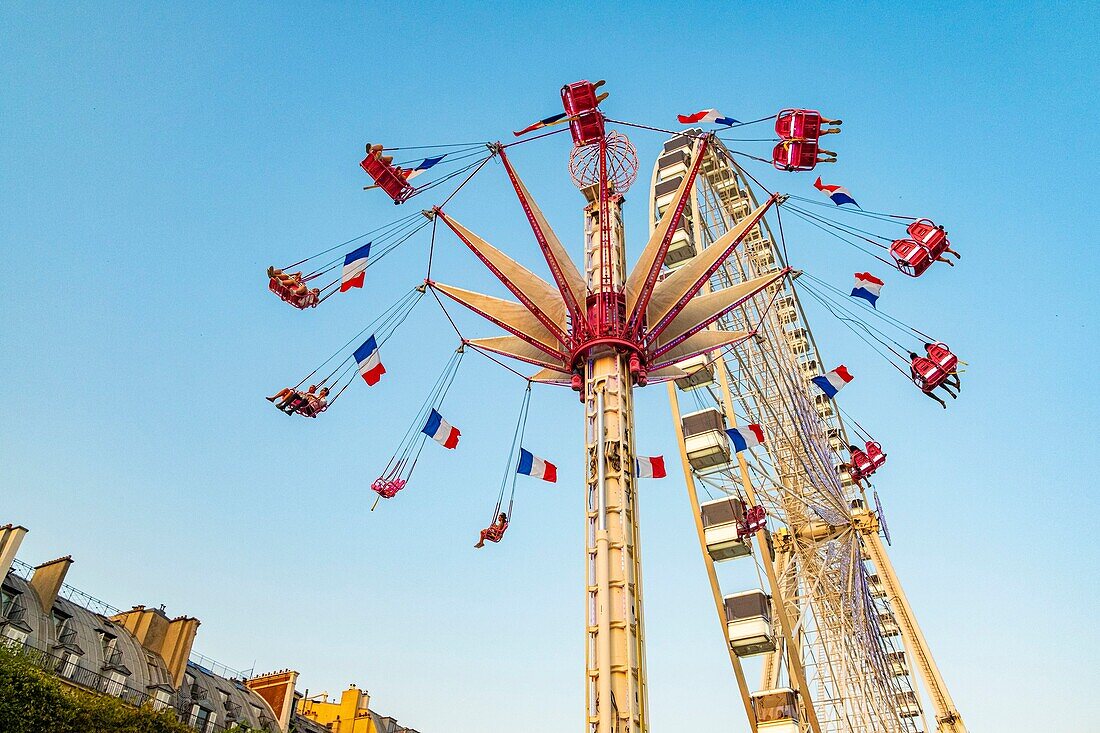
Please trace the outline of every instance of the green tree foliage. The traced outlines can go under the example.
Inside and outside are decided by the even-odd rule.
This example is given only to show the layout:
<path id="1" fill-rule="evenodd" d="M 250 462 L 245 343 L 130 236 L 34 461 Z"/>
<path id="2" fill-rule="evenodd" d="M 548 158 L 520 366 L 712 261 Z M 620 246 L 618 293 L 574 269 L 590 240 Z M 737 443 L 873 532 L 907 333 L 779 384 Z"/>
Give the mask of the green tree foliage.
<path id="1" fill-rule="evenodd" d="M 155 711 L 149 706 L 135 708 L 116 698 L 71 688 L 49 673 L 37 668 L 26 657 L 0 646 L 0 730 L 4 733 L 195 733 L 177 719 L 172 711 Z"/>

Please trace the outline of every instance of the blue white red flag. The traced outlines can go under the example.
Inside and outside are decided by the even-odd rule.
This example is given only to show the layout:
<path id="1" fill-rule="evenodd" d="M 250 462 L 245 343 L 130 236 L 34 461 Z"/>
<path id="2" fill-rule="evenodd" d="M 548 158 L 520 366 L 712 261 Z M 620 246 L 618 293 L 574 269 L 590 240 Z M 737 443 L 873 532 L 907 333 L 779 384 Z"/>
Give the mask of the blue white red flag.
<path id="1" fill-rule="evenodd" d="M 872 306 L 877 308 L 876 303 L 880 295 L 880 291 L 884 284 L 883 281 L 867 272 L 855 273 L 855 281 L 851 296 L 861 298 L 867 300 Z"/>
<path id="2" fill-rule="evenodd" d="M 726 431 L 735 452 L 740 452 L 763 444 L 765 440 L 764 434 L 762 428 L 759 424 L 752 424 L 741 427 L 731 428 Z"/>
<path id="3" fill-rule="evenodd" d="M 636 475 L 640 478 L 652 478 L 657 479 L 666 477 L 666 470 L 663 456 L 647 457 L 640 456 L 636 458 Z"/>
<path id="4" fill-rule="evenodd" d="M 441 161 L 446 155 L 446 154 L 435 157 L 427 158 L 417 165 L 417 166 L 404 170 L 406 180 L 409 180 L 417 176 L 423 172 L 429 169 Z"/>
<path id="5" fill-rule="evenodd" d="M 359 372 L 369 387 L 377 384 L 381 376 L 387 372 L 380 359 L 380 353 L 373 334 L 360 347 L 356 349 L 353 355 L 358 365 Z"/>
<path id="6" fill-rule="evenodd" d="M 844 365 L 841 365 L 824 375 L 815 377 L 811 381 L 821 389 L 823 393 L 831 399 L 853 379 L 852 375 L 848 371 Z"/>
<path id="7" fill-rule="evenodd" d="M 563 112 L 543 119 L 519 131 L 514 131 L 513 135 L 518 137 L 535 130 L 561 123 L 567 119 L 568 114 Z"/>
<path id="8" fill-rule="evenodd" d="M 430 412 L 425 426 L 422 431 L 445 448 L 449 449 L 453 449 L 458 445 L 460 434 L 460 430 L 456 428 L 442 418 L 440 414 L 433 408 Z"/>
<path id="9" fill-rule="evenodd" d="M 851 196 L 849 192 L 846 188 L 837 185 L 827 184 L 823 184 L 819 176 L 814 184 L 815 188 L 824 193 L 838 206 L 845 204 L 852 204 L 860 208 L 857 202 Z"/>
<path id="10" fill-rule="evenodd" d="M 729 126 L 740 122 L 736 119 L 722 115 L 717 109 L 707 109 L 688 115 L 678 115 L 677 119 L 682 124 L 712 123 Z"/>
<path id="11" fill-rule="evenodd" d="M 366 245 L 360 247 L 346 255 L 342 271 L 340 292 L 344 292 L 350 289 L 363 287 L 371 244 L 369 241 Z"/>
<path id="12" fill-rule="evenodd" d="M 557 476 L 557 469 L 555 465 L 543 459 L 537 457 L 521 447 L 517 469 L 517 473 L 532 476 L 552 483 L 556 482 Z"/>

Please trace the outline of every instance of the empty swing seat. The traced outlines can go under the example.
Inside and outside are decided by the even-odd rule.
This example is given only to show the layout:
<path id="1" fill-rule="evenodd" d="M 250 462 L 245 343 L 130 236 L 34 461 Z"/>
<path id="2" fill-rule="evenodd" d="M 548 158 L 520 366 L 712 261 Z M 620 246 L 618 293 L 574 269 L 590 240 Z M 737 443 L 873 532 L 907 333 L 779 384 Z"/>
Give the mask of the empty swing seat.
<path id="1" fill-rule="evenodd" d="M 799 733 L 799 709 L 796 693 L 789 687 L 769 690 L 764 690 L 752 693 L 751 702 L 757 722 L 757 730 L 769 733 Z"/>
<path id="2" fill-rule="evenodd" d="M 922 218 L 911 223 L 907 228 L 907 232 L 912 239 L 922 244 L 932 253 L 933 259 L 943 254 L 950 246 L 945 230 L 930 220 Z"/>
<path id="3" fill-rule="evenodd" d="M 377 187 L 381 189 L 394 200 L 394 204 L 400 204 L 407 200 L 413 193 L 413 187 L 407 180 L 407 172 L 395 167 L 388 161 L 384 160 L 380 149 L 372 149 L 361 162 L 361 166 L 372 179 Z"/>
<path id="4" fill-rule="evenodd" d="M 867 441 L 865 445 L 866 450 L 866 454 L 873 466 L 874 470 L 882 467 L 886 461 L 886 454 L 882 451 L 881 446 L 878 442 L 872 441 Z"/>
<path id="5" fill-rule="evenodd" d="M 779 137 L 786 140 L 799 139 L 817 140 L 821 136 L 822 117 L 820 113 L 814 110 L 796 109 L 784 109 L 778 114 L 775 125 L 775 130 Z"/>
<path id="6" fill-rule="evenodd" d="M 897 269 L 903 273 L 912 277 L 918 277 L 930 267 L 936 258 L 932 256 L 931 251 L 919 242 L 911 239 L 899 239 L 893 241 L 889 249 L 889 253 L 894 260 Z"/>
<path id="7" fill-rule="evenodd" d="M 927 347 L 928 358 L 938 367 L 949 374 L 951 374 L 957 371 L 958 359 L 948 348 L 945 344 L 938 342 Z"/>
<path id="8" fill-rule="evenodd" d="M 745 521 L 745 506 L 739 498 L 730 497 L 709 501 L 700 505 L 700 510 L 707 552 L 715 562 L 719 562 L 751 554 L 751 544 L 742 531 Z"/>
<path id="9" fill-rule="evenodd" d="M 773 151 L 773 165 L 776 169 L 784 171 L 808 171 L 813 170 L 818 161 L 819 146 L 816 140 L 786 140 L 776 145 Z"/>
<path id="10" fill-rule="evenodd" d="M 731 455 L 724 417 L 717 408 L 710 408 L 683 415 L 681 421 L 685 442 L 685 450 L 691 466 L 699 471 L 730 463 Z"/>
<path id="11" fill-rule="evenodd" d="M 740 657 L 751 656 L 773 651 L 776 647 L 771 620 L 772 605 L 770 597 L 761 590 L 756 589 L 727 596 L 723 600 L 727 622 L 727 636 L 732 650 Z"/>

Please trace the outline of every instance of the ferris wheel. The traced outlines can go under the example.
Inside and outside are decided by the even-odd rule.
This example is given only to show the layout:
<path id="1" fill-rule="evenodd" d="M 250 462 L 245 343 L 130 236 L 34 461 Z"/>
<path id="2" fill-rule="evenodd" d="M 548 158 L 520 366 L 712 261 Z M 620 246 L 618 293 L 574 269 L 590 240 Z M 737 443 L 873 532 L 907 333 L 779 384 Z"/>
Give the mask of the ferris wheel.
<path id="1" fill-rule="evenodd" d="M 826 371 L 800 299 L 807 292 L 927 395 L 947 407 L 935 389 L 957 398 L 961 361 L 942 343 L 874 308 L 883 282 L 870 273 L 857 273 L 853 295 L 870 303 L 860 315 L 831 284 L 790 266 L 780 212 L 790 212 L 914 279 L 955 256 L 945 230 L 927 219 L 856 210 L 874 226 L 906 226 L 897 239 L 807 208 L 855 203 L 847 189 L 817 180 L 830 205 L 767 191 L 737 160 L 755 159 L 792 173 L 837 160 L 819 141 L 842 124 L 811 110 L 791 109 L 746 124 L 707 109 L 678 121 L 730 127 L 774 121 L 778 141 L 768 159 L 729 150 L 715 130 L 674 130 L 611 119 L 601 109 L 603 82 L 580 81 L 561 88 L 563 111 L 514 133 L 521 141 L 390 147 L 368 144 L 361 168 L 396 205 L 455 182 L 448 195 L 433 205 L 282 268 L 268 268 L 269 290 L 299 311 L 316 308 L 332 296 L 364 288 L 368 269 L 430 226 L 425 277 L 294 386 L 266 398 L 287 414 L 317 419 L 360 377 L 371 388 L 387 375 L 381 352 L 429 292 L 453 327 L 459 342 L 371 489 L 376 495 L 371 510 L 411 489 L 414 471 L 431 439 L 446 451 L 458 451 L 462 433 L 443 404 L 468 351 L 487 357 L 527 383 L 495 505 L 475 548 L 502 541 L 515 523 L 516 475 L 556 482 L 556 466 L 523 444 L 532 384 L 560 385 L 576 391 L 584 405 L 585 641 L 585 729 L 587 733 L 648 733 L 649 724 L 638 480 L 656 477 L 663 459 L 636 455 L 634 390 L 665 381 L 702 556 L 722 635 L 752 733 L 962 733 L 966 731 L 887 555 L 885 518 L 870 479 L 887 461 L 882 447 L 854 420 L 844 421 L 835 394 L 853 378 L 843 365 Z M 515 146 L 567 132 L 573 139 L 568 171 L 584 199 L 583 259 L 576 264 L 529 191 L 512 156 Z M 457 220 L 455 198 L 492 160 L 500 161 L 551 276 L 546 280 Z M 623 203 L 639 171 L 638 153 L 626 135 L 613 127 L 651 130 L 666 136 L 650 184 L 650 232 L 637 262 L 627 267 Z M 471 253 L 511 293 L 512 301 L 442 282 L 432 266 L 435 246 L 445 236 Z M 459 305 L 508 334 L 469 339 L 446 305 Z"/>
<path id="2" fill-rule="evenodd" d="M 879 533 L 885 530 L 877 497 L 872 508 L 857 473 L 837 469 L 849 438 L 832 399 L 809 386 L 824 369 L 798 295 L 797 272 L 768 286 L 767 297 L 748 299 L 712 327 L 755 334 L 735 348 L 706 353 L 677 365 L 687 373 L 667 387 L 698 537 L 722 633 L 752 730 L 769 732 L 876 731 L 965 730 L 891 565 Z M 750 224 L 742 245 L 714 274 L 707 285 L 712 292 L 737 287 L 773 274 L 790 272 L 782 246 L 761 214 L 772 202 L 760 206 L 748 177 L 720 141 L 712 141 L 704 156 L 695 190 L 665 263 L 671 274 L 729 233 Z M 656 226 L 699 151 L 699 129 L 669 138 L 652 172 L 650 219 Z M 754 451 L 738 451 L 726 435 L 731 428 L 759 445 Z M 918 679 L 923 682 L 934 705 L 931 721 L 919 702 Z M 760 432 L 757 441 L 746 426 Z"/>

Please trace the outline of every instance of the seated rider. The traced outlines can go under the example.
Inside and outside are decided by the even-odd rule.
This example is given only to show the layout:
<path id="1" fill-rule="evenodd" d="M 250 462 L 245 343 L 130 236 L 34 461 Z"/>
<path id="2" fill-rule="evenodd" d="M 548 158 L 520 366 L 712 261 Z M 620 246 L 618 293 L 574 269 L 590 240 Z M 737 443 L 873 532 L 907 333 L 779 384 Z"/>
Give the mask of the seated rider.
<path id="1" fill-rule="evenodd" d="M 304 396 L 304 402 L 298 408 L 298 412 L 307 417 L 315 417 L 327 408 L 327 397 L 330 390 L 326 387 L 322 387 L 316 394 L 308 393 Z"/>
<path id="2" fill-rule="evenodd" d="M 932 392 L 937 386 L 945 390 L 954 400 L 957 396 L 950 388 L 944 379 L 937 384 L 928 386 L 927 380 L 922 372 L 921 367 L 932 367 L 933 369 L 942 371 L 933 361 L 925 357 L 920 357 L 916 353 L 910 352 L 909 357 L 911 361 L 911 376 L 915 383 L 921 386 L 922 392 L 941 404 L 941 406 L 946 410 L 946 402 Z"/>
<path id="3" fill-rule="evenodd" d="M 945 378 L 944 383 L 961 392 L 961 382 L 957 371 L 949 371 L 947 378 Z M 929 358 L 936 361 L 931 352 L 934 345 L 930 343 L 925 343 L 924 347 Z"/>
<path id="4" fill-rule="evenodd" d="M 494 523 L 485 529 L 481 530 L 479 541 L 474 548 L 482 548 L 487 540 L 495 543 L 501 540 L 508 525 L 508 518 L 505 512 L 501 512 Z"/>
<path id="5" fill-rule="evenodd" d="M 279 391 L 276 395 L 267 397 L 268 401 L 275 403 L 278 401 L 277 408 L 287 414 L 292 415 L 303 405 L 308 404 L 311 397 L 316 398 L 317 385 L 311 385 L 306 393 L 301 392 L 291 388 L 285 388 Z M 324 389 L 325 394 L 327 395 L 327 389 Z"/>

